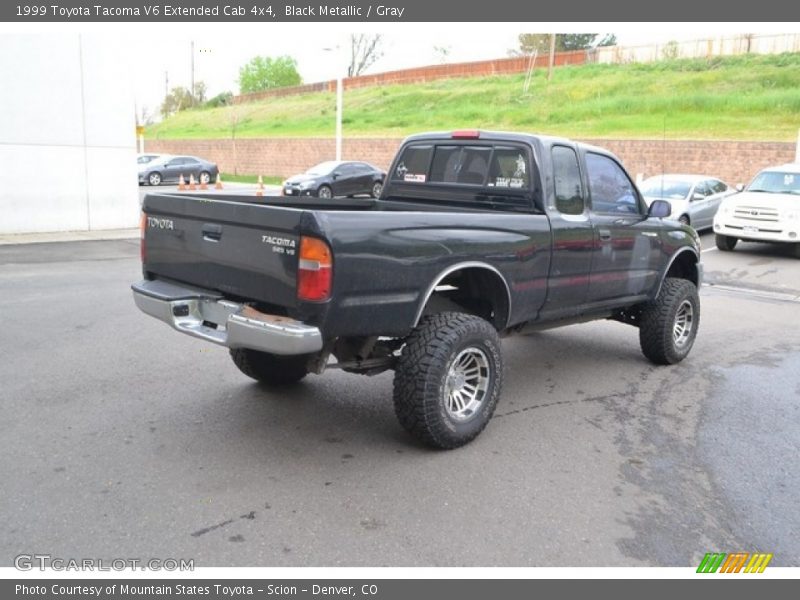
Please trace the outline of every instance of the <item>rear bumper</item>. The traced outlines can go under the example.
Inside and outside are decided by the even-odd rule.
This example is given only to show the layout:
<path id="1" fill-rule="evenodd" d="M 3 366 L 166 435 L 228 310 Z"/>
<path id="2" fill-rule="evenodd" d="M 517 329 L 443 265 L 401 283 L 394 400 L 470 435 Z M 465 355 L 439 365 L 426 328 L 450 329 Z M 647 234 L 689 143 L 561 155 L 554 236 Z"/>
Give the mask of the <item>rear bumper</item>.
<path id="1" fill-rule="evenodd" d="M 142 282 L 132 285 L 134 300 L 138 308 L 147 314 L 165 322 L 180 332 L 230 348 L 247 348 L 280 355 L 294 355 L 318 352 L 323 346 L 322 334 L 318 328 L 286 317 L 266 314 L 245 305 L 226 300 L 215 292 L 159 280 Z"/>

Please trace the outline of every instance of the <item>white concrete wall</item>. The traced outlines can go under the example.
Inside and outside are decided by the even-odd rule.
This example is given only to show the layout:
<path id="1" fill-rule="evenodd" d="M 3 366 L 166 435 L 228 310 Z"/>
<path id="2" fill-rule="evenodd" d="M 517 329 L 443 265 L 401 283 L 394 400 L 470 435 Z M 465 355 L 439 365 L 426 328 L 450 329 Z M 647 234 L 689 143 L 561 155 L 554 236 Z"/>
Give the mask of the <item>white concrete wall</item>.
<path id="1" fill-rule="evenodd" d="M 18 35 L 1 34 L 0 39 L 0 145 L 0 234 L 126 228 L 138 225 L 139 209 L 136 162 L 134 101 L 129 72 L 112 47 L 91 36 L 74 34 Z"/>

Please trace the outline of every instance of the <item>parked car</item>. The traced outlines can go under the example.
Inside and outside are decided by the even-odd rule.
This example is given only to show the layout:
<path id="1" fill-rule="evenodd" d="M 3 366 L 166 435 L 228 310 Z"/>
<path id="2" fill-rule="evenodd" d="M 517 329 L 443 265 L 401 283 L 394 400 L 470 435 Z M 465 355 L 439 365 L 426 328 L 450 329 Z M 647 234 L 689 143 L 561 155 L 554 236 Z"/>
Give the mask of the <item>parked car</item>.
<path id="1" fill-rule="evenodd" d="M 672 207 L 671 217 L 686 225 L 690 225 L 699 231 L 713 226 L 713 219 L 724 197 L 737 192 L 721 180 L 708 176 L 698 175 L 666 174 L 648 178 L 641 183 L 640 189 L 648 206 L 656 199 L 669 201 Z"/>
<path id="2" fill-rule="evenodd" d="M 197 182 L 206 184 L 216 178 L 219 172 L 216 164 L 194 156 L 181 156 L 163 155 L 144 164 L 139 164 L 139 183 L 157 186 L 163 183 L 177 182 L 182 175 L 187 182 L 192 175 Z"/>
<path id="3" fill-rule="evenodd" d="M 150 162 L 163 156 L 162 154 L 145 153 L 141 153 L 137 155 L 137 164 L 141 166 Z"/>
<path id="4" fill-rule="evenodd" d="M 783 243 L 792 244 L 794 255 L 800 258 L 800 164 L 795 163 L 768 168 L 760 171 L 743 192 L 725 199 L 714 220 L 713 226 L 717 248 L 724 251 L 733 250 L 739 240 Z"/>
<path id="5" fill-rule="evenodd" d="M 327 200 L 274 196 L 255 203 L 252 196 L 146 194 L 143 204 L 142 235 L 143 280 L 132 287 L 137 307 L 182 333 L 227 347 L 238 370 L 267 386 L 287 385 L 330 369 L 369 375 L 394 369 L 394 409 L 402 427 L 434 448 L 455 448 L 477 437 L 489 421 L 500 397 L 504 372 L 500 338 L 504 335 L 586 321 L 612 319 L 637 328 L 641 350 L 654 364 L 677 364 L 689 354 L 701 323 L 698 290 L 702 277 L 698 233 L 669 219 L 670 203 L 656 200 L 648 209 L 634 183 L 615 156 L 602 149 L 564 139 L 516 133 L 466 131 L 412 136 L 400 147 L 380 198 Z M 599 345 L 596 360 L 604 360 Z"/>
<path id="6" fill-rule="evenodd" d="M 336 196 L 352 196 L 362 194 L 368 194 L 375 198 L 380 196 L 387 173 L 365 162 L 347 161 L 328 161 L 319 164 L 303 173 L 292 177 L 286 180 L 283 185 L 283 194 L 289 196 L 315 196 L 326 199 Z"/>

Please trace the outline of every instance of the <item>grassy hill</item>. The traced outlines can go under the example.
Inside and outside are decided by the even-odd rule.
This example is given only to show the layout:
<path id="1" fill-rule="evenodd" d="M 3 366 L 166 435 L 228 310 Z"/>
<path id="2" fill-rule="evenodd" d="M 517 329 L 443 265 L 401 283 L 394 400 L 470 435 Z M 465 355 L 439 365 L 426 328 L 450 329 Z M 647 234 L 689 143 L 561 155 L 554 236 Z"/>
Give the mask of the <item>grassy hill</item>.
<path id="1" fill-rule="evenodd" d="M 536 70 L 528 96 L 522 94 L 524 75 L 442 80 L 430 83 L 356 89 L 345 93 L 343 127 L 348 136 L 401 136 L 427 130 L 467 128 L 522 130 L 576 137 L 716 139 L 795 141 L 800 123 L 800 53 L 762 56 L 754 55 L 697 60 L 678 60 L 647 64 L 591 65 L 557 68 L 549 85 L 544 70 Z M 187 110 L 148 128 L 147 135 L 150 139 L 231 138 L 233 121 L 237 119 L 236 137 L 329 136 L 334 135 L 335 93 L 314 93 L 228 107 Z"/>

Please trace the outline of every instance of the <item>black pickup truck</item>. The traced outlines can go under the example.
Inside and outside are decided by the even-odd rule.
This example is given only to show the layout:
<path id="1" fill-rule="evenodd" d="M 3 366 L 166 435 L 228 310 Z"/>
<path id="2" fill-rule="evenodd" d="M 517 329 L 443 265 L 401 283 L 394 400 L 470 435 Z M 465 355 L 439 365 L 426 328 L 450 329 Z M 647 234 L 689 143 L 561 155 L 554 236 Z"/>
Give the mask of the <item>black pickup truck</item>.
<path id="1" fill-rule="evenodd" d="M 401 426 L 426 443 L 439 448 L 455 448 L 475 438 L 491 419 L 500 395 L 504 375 L 500 337 L 532 328 L 546 328 L 597 319 L 611 319 L 638 327 L 642 352 L 656 364 L 674 364 L 688 355 L 697 334 L 700 312 L 698 289 L 702 274 L 698 236 L 691 228 L 669 220 L 670 204 L 658 200 L 648 208 L 618 159 L 605 150 L 563 139 L 526 134 L 460 131 L 412 136 L 401 145 L 378 199 L 255 197 L 205 194 L 148 194 L 143 202 L 142 235 L 143 281 L 132 286 L 137 307 L 182 332 L 229 348 L 234 364 L 246 375 L 271 386 L 294 383 L 309 374 L 333 368 L 368 375 L 394 369 L 394 404 Z"/>

